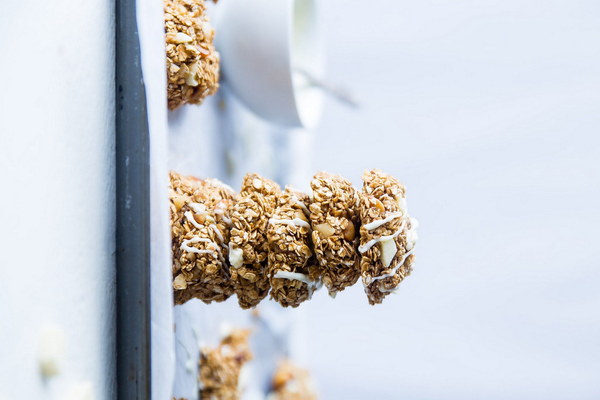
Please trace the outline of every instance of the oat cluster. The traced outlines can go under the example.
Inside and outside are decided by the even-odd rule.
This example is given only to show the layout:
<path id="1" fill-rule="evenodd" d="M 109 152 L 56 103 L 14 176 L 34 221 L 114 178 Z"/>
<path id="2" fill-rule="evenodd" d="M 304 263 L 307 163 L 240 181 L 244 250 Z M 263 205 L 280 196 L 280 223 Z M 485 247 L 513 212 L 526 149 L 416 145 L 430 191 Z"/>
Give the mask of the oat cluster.
<path id="1" fill-rule="evenodd" d="M 213 44 L 215 33 L 209 22 L 206 12 L 205 0 L 164 0 L 164 10 L 166 41 L 168 107 L 172 110 L 186 103 L 195 104 L 200 104 L 204 98 L 215 93 L 218 89 L 219 73 L 219 55 Z"/>
<path id="2" fill-rule="evenodd" d="M 205 348 L 201 350 L 199 367 L 200 397 L 201 400 L 239 400 L 241 396 L 238 383 L 241 370 L 245 363 L 252 359 L 252 354 L 249 347 L 248 338 L 250 332 L 247 330 L 235 330 L 224 338 L 216 348 Z"/>
<path id="3" fill-rule="evenodd" d="M 288 361 L 284 361 L 279 365 L 274 374 L 272 380 L 272 390 L 267 398 L 269 400 L 315 400 L 318 398 L 315 385 L 308 371 L 295 365 Z"/>
<path id="4" fill-rule="evenodd" d="M 388 295 L 396 291 L 401 281 L 413 270 L 417 222 L 408 215 L 404 187 L 397 179 L 378 170 L 369 170 L 363 176 L 363 188 L 359 191 L 347 180 L 339 175 L 319 173 L 312 178 L 310 195 L 289 187 L 282 191 L 275 182 L 255 174 L 245 175 L 240 193 L 236 195 L 231 188 L 214 179 L 201 180 L 171 172 L 171 210 L 173 257 L 173 285 L 176 304 L 181 304 L 196 297 L 206 303 L 223 301 L 235 293 L 242 308 L 253 308 L 268 295 L 285 307 L 294 307 L 311 298 L 314 291 L 324 285 L 332 297 L 361 278 L 370 304 L 378 304 Z"/>

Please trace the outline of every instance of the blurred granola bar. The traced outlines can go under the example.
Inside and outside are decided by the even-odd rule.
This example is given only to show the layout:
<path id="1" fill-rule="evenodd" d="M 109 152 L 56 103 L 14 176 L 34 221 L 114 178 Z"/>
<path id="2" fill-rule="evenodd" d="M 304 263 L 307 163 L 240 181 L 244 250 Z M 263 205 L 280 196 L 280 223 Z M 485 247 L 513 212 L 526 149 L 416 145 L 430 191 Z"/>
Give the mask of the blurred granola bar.
<path id="1" fill-rule="evenodd" d="M 207 348 L 201 349 L 199 370 L 200 392 L 200 400 L 239 400 L 241 397 L 239 386 L 239 379 L 242 368 L 248 361 L 252 359 L 252 354 L 249 347 L 248 338 L 250 331 L 246 330 L 235 330 L 223 339 L 217 348 L 212 349 Z"/>
<path id="2" fill-rule="evenodd" d="M 172 110 L 186 103 L 195 104 L 201 103 L 206 96 L 216 93 L 219 79 L 219 54 L 215 49 L 213 43 L 215 32 L 209 23 L 204 0 L 164 0 L 164 12 L 166 39 L 167 77 L 167 87 L 168 107 Z"/>

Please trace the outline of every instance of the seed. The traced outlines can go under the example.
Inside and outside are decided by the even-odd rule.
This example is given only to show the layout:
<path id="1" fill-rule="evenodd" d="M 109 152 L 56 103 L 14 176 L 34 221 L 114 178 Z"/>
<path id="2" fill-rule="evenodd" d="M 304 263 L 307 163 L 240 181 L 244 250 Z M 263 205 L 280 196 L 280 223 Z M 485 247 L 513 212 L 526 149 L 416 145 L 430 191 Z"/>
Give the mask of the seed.
<path id="1" fill-rule="evenodd" d="M 348 221 L 346 226 L 344 229 L 343 234 L 345 239 L 349 241 L 352 241 L 355 237 L 355 229 L 354 224 L 350 221 Z"/>

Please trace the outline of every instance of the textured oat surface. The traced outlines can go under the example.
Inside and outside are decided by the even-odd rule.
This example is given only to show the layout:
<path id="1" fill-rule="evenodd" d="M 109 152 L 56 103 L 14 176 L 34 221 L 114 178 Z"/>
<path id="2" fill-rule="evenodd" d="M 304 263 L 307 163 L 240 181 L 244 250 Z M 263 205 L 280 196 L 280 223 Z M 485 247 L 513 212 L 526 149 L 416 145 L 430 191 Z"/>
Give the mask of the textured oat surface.
<path id="1" fill-rule="evenodd" d="M 215 33 L 208 20 L 204 0 L 164 0 L 164 11 L 166 39 L 167 74 L 167 84 L 168 106 L 172 110 L 186 103 L 197 104 L 201 103 L 204 98 L 215 93 L 218 89 L 219 73 L 219 56 L 214 47 L 213 42 Z"/>
<path id="2" fill-rule="evenodd" d="M 287 187 L 278 200 L 279 205 L 269 222 L 267 234 L 269 247 L 268 260 L 268 272 L 271 288 L 271 297 L 285 307 L 296 307 L 301 303 L 309 299 L 318 286 L 319 273 L 313 253 L 310 233 L 309 210 L 310 199 L 308 195 Z"/>
<path id="3" fill-rule="evenodd" d="M 202 349 L 200 357 L 199 379 L 200 383 L 200 400 L 239 400 L 241 396 L 238 383 L 241 370 L 245 363 L 252 359 L 252 354 L 249 347 L 248 338 L 250 332 L 246 330 L 235 330 L 221 341 L 218 347 L 213 349 L 207 348 Z"/>
<path id="4" fill-rule="evenodd" d="M 310 218 L 313 231 L 312 238 L 315 254 L 321 270 L 323 283 L 332 296 L 343 289 L 356 283 L 360 275 L 359 260 L 356 249 L 358 242 L 358 206 L 359 200 L 358 193 L 349 181 L 340 176 L 322 172 L 315 175 L 311 183 L 313 198 L 310 207 Z"/>
<path id="5" fill-rule="evenodd" d="M 255 306 L 266 297 L 269 291 L 269 278 L 267 273 L 268 253 L 267 230 L 268 222 L 277 206 L 277 199 L 281 192 L 280 187 L 274 182 L 257 174 L 248 174 L 244 177 L 238 202 L 234 206 L 231 213 L 232 226 L 229 246 L 230 252 L 230 270 L 239 304 L 243 308 L 250 308 Z"/>
<path id="6" fill-rule="evenodd" d="M 378 170 L 365 171 L 363 178 L 364 184 L 360 196 L 360 212 L 361 226 L 360 231 L 361 273 L 367 296 L 370 304 L 378 304 L 389 294 L 394 292 L 402 280 L 411 273 L 414 256 L 410 251 L 414 249 L 416 238 L 416 221 L 410 219 L 406 206 L 405 193 L 405 188 L 397 179 Z"/>
<path id="7" fill-rule="evenodd" d="M 223 301 L 233 294 L 233 288 L 226 260 L 228 255 L 227 238 L 229 234 L 229 228 L 223 219 L 224 214 L 214 214 L 223 204 L 231 205 L 234 201 L 234 193 L 211 182 L 201 181 L 192 177 L 185 177 L 173 172 L 170 175 L 171 192 L 170 197 L 173 267 L 173 283 L 175 303 L 182 304 L 194 297 L 208 303 L 215 301 Z"/>
<path id="8" fill-rule="evenodd" d="M 417 222 L 407 214 L 404 186 L 397 179 L 378 170 L 369 170 L 363 176 L 363 188 L 359 193 L 349 181 L 337 175 L 318 172 L 311 183 L 313 197 L 288 187 L 283 193 L 277 184 L 256 174 L 245 175 L 239 196 L 229 187 L 214 179 L 201 180 L 171 173 L 171 207 L 175 303 L 180 304 L 195 297 L 207 303 L 226 300 L 234 291 L 242 308 L 253 308 L 271 292 L 271 297 L 285 307 L 294 307 L 311 298 L 314 291 L 324 283 L 332 297 L 361 278 L 370 304 L 378 304 L 389 294 L 396 291 L 399 284 L 413 269 Z"/>
<path id="9" fill-rule="evenodd" d="M 268 397 L 268 400 L 316 400 L 318 397 L 314 383 L 308 371 L 298 367 L 288 361 L 283 361 L 278 367 L 273 376 L 272 383 L 272 390 Z"/>

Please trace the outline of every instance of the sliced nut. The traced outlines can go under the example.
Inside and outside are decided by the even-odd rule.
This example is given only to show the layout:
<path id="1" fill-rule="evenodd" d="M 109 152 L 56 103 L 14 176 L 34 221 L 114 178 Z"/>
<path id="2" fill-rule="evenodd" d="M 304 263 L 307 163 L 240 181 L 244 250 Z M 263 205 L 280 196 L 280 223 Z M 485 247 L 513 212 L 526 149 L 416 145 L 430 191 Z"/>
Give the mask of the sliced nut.
<path id="1" fill-rule="evenodd" d="M 174 35 L 170 34 L 168 38 L 169 41 L 173 43 L 188 43 L 193 41 L 192 37 L 182 32 L 178 32 Z"/>
<path id="2" fill-rule="evenodd" d="M 384 268 L 388 268 L 395 256 L 398 250 L 394 239 L 390 239 L 385 241 L 380 242 L 380 246 L 381 254 L 380 258 Z"/>
<path id="3" fill-rule="evenodd" d="M 204 224 L 206 221 L 206 214 L 193 214 L 195 220 L 200 224 Z"/>
<path id="4" fill-rule="evenodd" d="M 174 279 L 173 284 L 173 288 L 177 290 L 183 290 L 187 288 L 187 283 L 185 277 L 182 275 L 184 274 L 180 274 Z"/>
<path id="5" fill-rule="evenodd" d="M 230 245 L 229 254 L 229 260 L 231 265 L 235 268 L 240 268 L 243 264 L 243 251 L 242 249 L 233 247 Z"/>
<path id="6" fill-rule="evenodd" d="M 199 63 L 196 62 L 190 66 L 189 73 L 186 74 L 186 84 L 193 87 L 200 85 L 196 78 L 198 70 L 199 70 Z"/>
<path id="7" fill-rule="evenodd" d="M 188 199 L 184 196 L 174 196 L 172 200 L 174 205 L 175 205 L 177 211 L 178 211 L 186 204 L 187 200 Z"/>
<path id="8" fill-rule="evenodd" d="M 335 229 L 333 227 L 326 223 L 322 223 L 315 226 L 314 228 L 320 233 L 323 238 L 327 238 L 331 236 L 335 233 Z"/>
<path id="9" fill-rule="evenodd" d="M 383 203 L 378 199 L 375 198 L 373 199 L 375 207 L 380 211 L 383 212 L 385 212 L 385 208 Z"/>
<path id="10" fill-rule="evenodd" d="M 306 222 L 308 222 L 308 220 L 306 216 L 303 211 L 298 211 L 297 213 L 296 211 L 295 217 Z"/>

